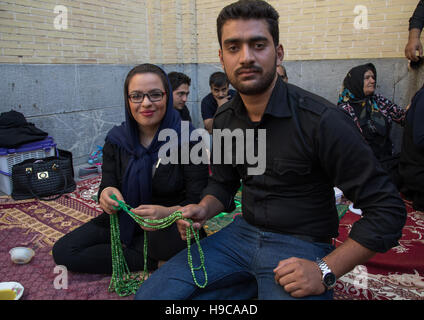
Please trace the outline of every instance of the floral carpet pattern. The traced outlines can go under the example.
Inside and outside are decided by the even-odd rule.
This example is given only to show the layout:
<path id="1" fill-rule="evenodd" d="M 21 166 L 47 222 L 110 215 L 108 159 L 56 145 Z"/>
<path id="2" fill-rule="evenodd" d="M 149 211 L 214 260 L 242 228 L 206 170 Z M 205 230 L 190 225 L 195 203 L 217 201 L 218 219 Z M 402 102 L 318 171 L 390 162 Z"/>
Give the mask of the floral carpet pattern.
<path id="1" fill-rule="evenodd" d="M 424 212 L 417 211 L 413 209 L 410 201 L 405 201 L 406 208 L 408 213 L 407 220 L 403 230 L 399 245 L 395 247 L 383 254 L 377 254 L 364 265 L 357 266 L 354 270 L 345 275 L 338 280 L 336 290 L 339 296 L 345 298 L 359 300 L 424 300 Z M 362 217 L 349 211 L 340 221 L 339 236 L 336 240 L 336 246 L 340 245 L 347 237 L 352 227 L 353 223 Z"/>
<path id="2" fill-rule="evenodd" d="M 84 198 L 89 190 L 89 184 L 94 188 L 100 180 L 96 177 L 90 181 L 84 181 L 78 184 L 78 188 L 74 193 L 66 195 L 54 201 L 38 201 L 33 199 L 16 201 L 6 196 L 0 197 L 0 258 L 0 282 L 13 281 L 21 283 L 24 287 L 24 292 L 21 299 L 26 300 L 93 300 L 132 299 L 132 297 L 121 298 L 114 293 L 109 293 L 108 288 L 110 281 L 110 275 L 96 275 L 65 272 L 63 268 L 56 266 L 51 255 L 51 250 L 54 243 L 65 234 L 71 231 L 96 216 L 100 213 L 94 200 L 85 202 Z M 15 264 L 10 259 L 9 250 L 17 246 L 30 247 L 35 251 L 35 255 L 29 263 L 21 265 Z"/>
<path id="3" fill-rule="evenodd" d="M 54 263 L 51 253 L 52 246 L 59 238 L 101 213 L 96 198 L 101 176 L 96 176 L 77 183 L 77 190 L 54 201 L 38 201 L 33 199 L 16 201 L 6 196 L 0 197 L 0 270 L 0 281 L 18 281 L 25 287 L 22 299 L 27 300 L 91 300 L 132 299 L 132 296 L 123 298 L 108 292 L 110 276 L 82 274 L 70 272 L 66 273 Z M 424 300 L 424 213 L 413 210 L 411 204 L 406 201 L 408 217 L 399 245 L 384 254 L 378 254 L 365 264 L 357 267 L 337 281 L 334 296 L 335 300 Z M 338 206 L 340 221 L 339 236 L 336 240 L 336 246 L 340 245 L 347 237 L 353 223 L 362 217 L 347 210 L 350 202 L 346 201 Z M 232 221 L 235 215 L 241 214 L 241 190 L 235 197 L 236 208 L 233 212 L 220 214 L 206 223 L 205 228 L 208 235 L 218 231 Z M 31 247 L 36 254 L 29 264 L 17 265 L 10 260 L 9 249 L 19 246 Z"/>

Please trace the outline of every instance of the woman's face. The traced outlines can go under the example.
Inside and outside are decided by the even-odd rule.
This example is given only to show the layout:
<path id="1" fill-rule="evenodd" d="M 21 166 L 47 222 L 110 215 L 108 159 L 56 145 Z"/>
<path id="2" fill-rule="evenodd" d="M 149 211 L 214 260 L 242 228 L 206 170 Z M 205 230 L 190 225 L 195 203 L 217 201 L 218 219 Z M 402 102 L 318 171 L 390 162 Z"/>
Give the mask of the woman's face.
<path id="1" fill-rule="evenodd" d="M 133 117 L 141 128 L 144 128 L 152 130 L 156 130 L 159 126 L 166 112 L 167 98 L 163 84 L 160 77 L 156 74 L 152 73 L 140 73 L 134 75 L 131 79 L 128 86 L 128 93 L 130 110 Z M 141 101 L 141 96 L 146 93 L 153 98 L 151 100 L 159 100 L 152 102 L 147 95 Z M 130 101 L 135 100 L 139 102 Z"/>
<path id="2" fill-rule="evenodd" d="M 365 96 L 368 96 L 373 94 L 375 90 L 376 81 L 375 80 L 375 76 L 373 72 L 374 71 L 368 70 L 364 75 L 364 88 L 363 88 Z"/>

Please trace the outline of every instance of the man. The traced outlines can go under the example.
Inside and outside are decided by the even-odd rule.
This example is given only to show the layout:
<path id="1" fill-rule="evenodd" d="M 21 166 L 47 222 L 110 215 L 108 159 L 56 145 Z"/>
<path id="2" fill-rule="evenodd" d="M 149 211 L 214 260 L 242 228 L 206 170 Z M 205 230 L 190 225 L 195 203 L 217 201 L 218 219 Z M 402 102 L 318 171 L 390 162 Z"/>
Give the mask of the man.
<path id="1" fill-rule="evenodd" d="M 287 73 L 285 68 L 282 64 L 277 66 L 277 72 L 281 77 L 283 81 L 287 83 L 288 82 L 288 78 Z"/>
<path id="2" fill-rule="evenodd" d="M 229 88 L 229 82 L 227 76 L 222 72 L 215 72 L 210 76 L 209 83 L 211 92 L 202 99 L 201 106 L 201 111 L 205 129 L 212 135 L 212 128 L 213 118 L 218 108 L 231 99 L 235 95 L 235 91 Z"/>
<path id="3" fill-rule="evenodd" d="M 191 79 L 183 73 L 177 72 L 170 72 L 168 76 L 172 89 L 173 93 L 173 105 L 176 110 L 180 113 L 180 116 L 183 121 L 192 121 L 189 110 L 186 105 L 188 99 L 189 91 L 189 87 L 191 83 Z"/>
<path id="4" fill-rule="evenodd" d="M 424 0 L 420 0 L 412 16 L 409 21 L 409 35 L 408 42 L 405 48 L 405 55 L 408 59 L 412 61 L 417 62 L 419 58 L 416 53 L 418 50 L 419 56 L 423 56 L 423 49 L 422 44 L 420 40 L 421 33 L 424 26 Z"/>
<path id="5" fill-rule="evenodd" d="M 232 209 L 234 196 L 243 180 L 242 201 L 243 215 L 237 216 L 230 225 L 200 242 L 207 270 L 207 285 L 203 290 L 195 286 L 190 269 L 187 265 L 187 251 L 181 252 L 165 264 L 144 283 L 136 295 L 137 299 L 262 299 L 331 299 L 335 280 L 358 265 L 364 263 L 377 252 L 384 252 L 396 245 L 406 218 L 405 207 L 394 186 L 377 161 L 348 116 L 324 99 L 293 85 L 284 83 L 276 73 L 276 66 L 283 61 L 283 47 L 279 45 L 278 14 L 267 2 L 258 0 L 242 0 L 224 8 L 216 21 L 220 46 L 219 57 L 231 84 L 238 92 L 235 97 L 219 109 L 215 117 L 213 130 L 227 129 L 255 136 L 253 145 L 245 146 L 257 150 L 261 139 L 256 140 L 259 130 L 266 130 L 266 152 L 260 156 L 266 156 L 266 171 L 260 175 L 248 175 L 249 163 L 227 163 L 216 160 L 212 165 L 212 172 L 202 200 L 198 205 L 182 207 L 183 217 L 193 220 L 193 227 L 197 229 L 216 214 Z M 349 238 L 335 250 L 330 240 L 338 235 L 338 216 L 335 202 L 333 186 L 338 186 L 363 212 L 363 217 L 353 225 Z M 183 239 L 189 223 L 179 219 L 178 223 Z M 193 264 L 198 265 L 199 256 L 192 247 Z M 201 284 L 203 279 L 199 271 L 194 274 Z M 212 157 L 221 150 L 213 147 Z M 237 148 L 233 138 L 233 151 Z"/>
<path id="6" fill-rule="evenodd" d="M 399 167 L 399 172 L 403 180 L 403 184 L 401 191 L 408 198 L 412 200 L 414 209 L 420 211 L 424 211 L 424 127 L 422 124 L 424 121 L 424 85 L 415 95 L 412 100 L 411 105 L 407 112 L 401 153 Z"/>

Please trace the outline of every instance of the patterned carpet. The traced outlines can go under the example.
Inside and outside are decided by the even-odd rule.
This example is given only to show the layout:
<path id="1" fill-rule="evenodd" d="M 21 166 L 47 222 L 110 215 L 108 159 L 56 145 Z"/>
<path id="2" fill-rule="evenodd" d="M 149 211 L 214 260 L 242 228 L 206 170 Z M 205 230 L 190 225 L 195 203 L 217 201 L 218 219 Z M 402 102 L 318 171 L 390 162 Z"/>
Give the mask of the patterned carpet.
<path id="1" fill-rule="evenodd" d="M 335 289 L 340 299 L 369 300 L 424 300 L 424 212 L 414 210 L 410 202 L 405 201 L 406 207 L 408 214 L 406 223 L 399 241 L 399 245 L 395 247 L 383 254 L 377 254 L 364 265 L 358 266 L 352 271 L 339 279 Z M 336 246 L 340 246 L 347 237 L 351 229 L 354 222 L 361 218 L 349 210 L 340 221 L 339 235 L 336 241 Z"/>
<path id="2" fill-rule="evenodd" d="M 121 298 L 115 294 L 107 291 L 110 280 L 110 276 L 81 274 L 69 272 L 66 279 L 63 271 L 54 264 L 51 254 L 52 245 L 62 236 L 102 212 L 95 201 L 100 179 L 100 175 L 92 178 L 78 182 L 76 191 L 52 202 L 29 200 L 15 201 L 8 197 L 0 197 L 0 277 L 0 281 L 18 281 L 26 288 L 21 299 L 28 300 L 93 300 L 132 299 L 132 297 Z M 361 300 L 376 299 L 380 300 L 405 299 L 424 299 L 424 213 L 413 210 L 407 202 L 408 220 L 399 246 L 382 255 L 377 255 L 364 266 L 360 266 L 337 281 L 335 292 L 335 300 Z M 236 195 L 236 210 L 230 213 L 222 213 L 206 223 L 205 228 L 209 235 L 217 231 L 232 221 L 234 215 L 241 214 L 240 191 Z M 335 244 L 340 244 L 345 240 L 353 222 L 361 217 L 348 211 L 348 201 L 338 206 L 340 221 L 339 236 Z M 29 264 L 17 265 L 11 262 L 8 251 L 15 246 L 31 247 L 36 254 Z M 67 282 L 68 288 L 63 287 Z"/>
<path id="3" fill-rule="evenodd" d="M 107 291 L 111 276 L 103 275 L 97 275 L 81 274 L 69 272 L 65 274 L 64 270 L 56 267 L 51 254 L 51 249 L 55 241 L 64 235 L 100 213 L 93 200 L 87 201 L 85 199 L 91 188 L 96 188 L 101 178 L 95 178 L 90 181 L 84 181 L 78 184 L 78 189 L 73 193 L 54 201 L 39 201 L 29 200 L 15 201 L 8 197 L 0 197 L 0 241 L 2 245 L 0 249 L 0 282 L 7 281 L 13 281 L 20 282 L 24 287 L 23 300 L 93 300 L 132 299 L 132 297 L 122 298 L 113 293 Z M 10 260 L 9 249 L 19 246 L 30 247 L 35 251 L 35 256 L 27 265 L 16 265 Z"/>

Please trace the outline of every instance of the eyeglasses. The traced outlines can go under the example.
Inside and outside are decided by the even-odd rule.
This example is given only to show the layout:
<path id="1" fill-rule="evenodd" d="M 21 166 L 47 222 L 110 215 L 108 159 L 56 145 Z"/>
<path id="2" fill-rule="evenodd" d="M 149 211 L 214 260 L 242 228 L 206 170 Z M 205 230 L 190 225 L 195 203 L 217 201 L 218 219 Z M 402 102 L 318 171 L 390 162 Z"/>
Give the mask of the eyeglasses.
<path id="1" fill-rule="evenodd" d="M 134 103 L 141 103 L 144 99 L 145 96 L 147 96 L 150 101 L 153 102 L 157 102 L 161 100 L 165 94 L 166 93 L 159 90 L 154 90 L 147 93 L 140 92 L 136 92 L 131 94 L 129 94 L 129 100 Z"/>

